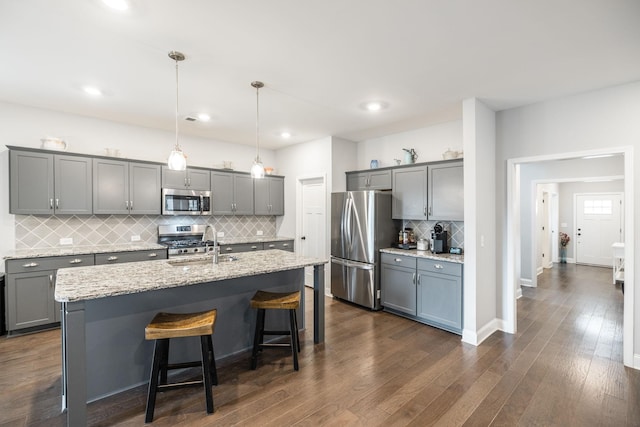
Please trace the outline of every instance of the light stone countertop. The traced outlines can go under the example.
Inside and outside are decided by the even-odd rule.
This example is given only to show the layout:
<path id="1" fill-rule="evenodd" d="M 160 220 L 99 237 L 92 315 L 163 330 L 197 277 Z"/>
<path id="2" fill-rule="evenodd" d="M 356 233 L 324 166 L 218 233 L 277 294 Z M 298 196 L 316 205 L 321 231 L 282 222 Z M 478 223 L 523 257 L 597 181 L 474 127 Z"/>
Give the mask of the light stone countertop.
<path id="1" fill-rule="evenodd" d="M 211 256 L 193 256 L 160 260 L 59 269 L 57 273 L 55 292 L 55 300 L 61 302 L 70 302 L 88 300 L 198 284 L 296 269 L 311 266 L 326 264 L 328 260 L 305 257 L 286 251 L 274 249 L 254 252 L 239 253 L 235 255 L 236 261 L 222 261 L 224 254 L 218 264 L 213 264 Z M 185 261 L 197 263 L 191 265 L 175 265 Z"/>
<path id="2" fill-rule="evenodd" d="M 139 242 L 109 245 L 63 246 L 47 248 L 22 249 L 13 251 L 5 254 L 4 259 L 13 259 L 38 258 L 56 256 L 81 255 L 90 254 L 134 251 L 153 250 L 166 250 L 166 246 L 155 243 Z"/>
<path id="3" fill-rule="evenodd" d="M 385 248 L 380 250 L 380 252 L 392 254 L 409 256 L 419 258 L 423 258 L 451 262 L 455 263 L 464 264 L 464 255 L 460 255 L 445 253 L 435 254 L 430 251 L 419 251 L 414 249 L 406 250 L 395 248 Z"/>
<path id="4" fill-rule="evenodd" d="M 284 241 L 295 240 L 291 237 L 277 236 L 250 236 L 248 237 L 226 237 L 218 238 L 218 244 L 221 245 L 241 244 L 252 243 L 273 242 L 280 241 Z"/>

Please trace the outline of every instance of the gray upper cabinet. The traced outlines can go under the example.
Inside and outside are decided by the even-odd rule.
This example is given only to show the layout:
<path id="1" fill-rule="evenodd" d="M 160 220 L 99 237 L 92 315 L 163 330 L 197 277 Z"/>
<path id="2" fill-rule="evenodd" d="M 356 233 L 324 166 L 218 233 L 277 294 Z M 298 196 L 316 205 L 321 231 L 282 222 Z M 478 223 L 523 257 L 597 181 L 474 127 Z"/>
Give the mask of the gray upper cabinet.
<path id="1" fill-rule="evenodd" d="M 160 214 L 161 208 L 161 170 L 159 165 L 104 159 L 93 159 L 93 210 L 95 214 Z"/>
<path id="2" fill-rule="evenodd" d="M 389 169 L 385 170 L 375 170 L 364 172 L 354 172 L 347 173 L 347 191 L 374 190 L 388 190 L 392 188 L 392 171 Z"/>
<path id="3" fill-rule="evenodd" d="M 427 220 L 427 165 L 422 166 L 405 167 L 392 170 L 393 189 L 392 208 L 392 219 L 420 220 Z"/>
<path id="4" fill-rule="evenodd" d="M 254 215 L 254 203 L 253 180 L 249 174 L 242 174 L 227 172 L 211 171 L 212 210 L 212 214 L 216 215 Z"/>
<path id="5" fill-rule="evenodd" d="M 92 214 L 92 166 L 90 158 L 78 156 L 10 150 L 10 212 L 14 214 Z"/>
<path id="6" fill-rule="evenodd" d="M 209 191 L 211 187 L 210 174 L 209 170 L 193 168 L 189 168 L 185 171 L 177 171 L 169 169 L 167 166 L 162 166 L 162 188 L 181 189 L 187 189 L 201 191 Z"/>
<path id="7" fill-rule="evenodd" d="M 272 177 L 268 176 L 263 179 L 258 179 L 254 180 L 254 199 L 255 215 L 284 215 L 284 178 L 280 177 Z"/>
<path id="8" fill-rule="evenodd" d="M 463 162 L 456 162 L 432 165 L 428 166 L 429 176 L 428 182 L 430 187 L 428 193 L 429 197 L 428 220 L 435 220 L 464 221 L 464 193 L 463 170 Z"/>

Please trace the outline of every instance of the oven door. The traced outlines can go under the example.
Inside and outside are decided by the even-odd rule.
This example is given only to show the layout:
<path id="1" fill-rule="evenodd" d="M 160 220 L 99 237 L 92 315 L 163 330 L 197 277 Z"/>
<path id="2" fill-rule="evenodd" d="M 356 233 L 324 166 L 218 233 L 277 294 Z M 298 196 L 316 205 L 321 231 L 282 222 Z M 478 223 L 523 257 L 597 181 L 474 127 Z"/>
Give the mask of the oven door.
<path id="1" fill-rule="evenodd" d="M 181 190 L 164 188 L 162 191 L 162 215 L 211 215 L 211 195 L 209 191 Z"/>

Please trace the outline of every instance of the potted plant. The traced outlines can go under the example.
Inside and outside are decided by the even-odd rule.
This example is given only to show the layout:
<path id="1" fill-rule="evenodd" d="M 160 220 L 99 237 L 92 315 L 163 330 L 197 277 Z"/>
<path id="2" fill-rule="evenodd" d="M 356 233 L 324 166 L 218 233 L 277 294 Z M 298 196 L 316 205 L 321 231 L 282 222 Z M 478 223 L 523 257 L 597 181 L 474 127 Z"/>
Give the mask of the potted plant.
<path id="1" fill-rule="evenodd" d="M 566 251 L 567 246 L 570 241 L 570 237 L 567 233 L 561 232 L 559 233 L 560 247 L 560 262 L 562 263 L 566 263 Z"/>

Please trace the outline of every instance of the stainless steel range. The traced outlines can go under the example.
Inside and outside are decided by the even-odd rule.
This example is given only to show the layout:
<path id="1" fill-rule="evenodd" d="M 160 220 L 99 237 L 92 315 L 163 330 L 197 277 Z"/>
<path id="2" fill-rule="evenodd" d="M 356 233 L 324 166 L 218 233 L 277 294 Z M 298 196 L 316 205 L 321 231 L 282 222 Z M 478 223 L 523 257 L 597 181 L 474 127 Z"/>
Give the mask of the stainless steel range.
<path id="1" fill-rule="evenodd" d="M 168 249 L 168 257 L 177 256 L 203 254 L 214 251 L 215 243 L 215 230 L 209 225 L 162 225 L 158 227 L 158 243 L 165 245 Z"/>

